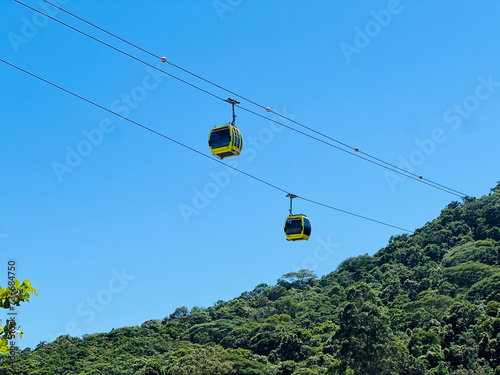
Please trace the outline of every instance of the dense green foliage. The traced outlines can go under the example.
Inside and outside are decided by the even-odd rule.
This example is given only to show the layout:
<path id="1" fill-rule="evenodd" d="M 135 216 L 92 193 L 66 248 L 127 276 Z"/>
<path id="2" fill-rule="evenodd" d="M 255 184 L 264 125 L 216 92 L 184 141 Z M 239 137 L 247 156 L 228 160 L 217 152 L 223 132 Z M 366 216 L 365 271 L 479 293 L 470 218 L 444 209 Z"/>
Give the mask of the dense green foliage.
<path id="1" fill-rule="evenodd" d="M 74 374 L 209 375 L 213 374 L 270 375 L 361 374 L 500 375 L 500 183 L 490 194 L 479 199 L 466 198 L 463 203 L 453 202 L 442 211 L 439 217 L 411 235 L 399 235 L 391 238 L 388 245 L 373 256 L 363 255 L 345 260 L 335 271 L 319 279 L 307 270 L 286 274 L 273 286 L 262 284 L 230 301 L 218 301 L 213 307 L 188 309 L 182 306 L 162 320 L 150 320 L 140 326 L 117 329 L 108 333 L 85 335 L 83 339 L 63 336 L 49 344 L 41 343 L 34 350 L 28 349 L 18 353 L 14 366 L 6 362 L 0 363 L 0 374 Z"/>

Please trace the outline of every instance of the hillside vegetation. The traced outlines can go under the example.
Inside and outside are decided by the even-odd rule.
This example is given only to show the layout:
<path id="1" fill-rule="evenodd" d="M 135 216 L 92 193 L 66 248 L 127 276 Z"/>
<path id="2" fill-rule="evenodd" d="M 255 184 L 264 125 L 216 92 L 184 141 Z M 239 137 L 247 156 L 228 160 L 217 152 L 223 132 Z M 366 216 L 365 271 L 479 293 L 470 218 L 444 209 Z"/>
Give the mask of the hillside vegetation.
<path id="1" fill-rule="evenodd" d="M 237 374 L 246 375 L 389 374 L 417 374 L 461 375 L 500 374 L 500 183 L 490 194 L 479 199 L 466 198 L 463 203 L 453 202 L 443 209 L 439 217 L 412 234 L 391 237 L 387 246 L 372 256 L 364 255 L 344 260 L 335 271 L 319 279 L 307 269 L 284 275 L 273 285 L 261 284 L 230 301 L 218 301 L 213 307 L 188 309 L 182 306 L 162 320 L 150 320 L 139 326 L 116 329 L 108 333 L 85 335 L 81 338 L 62 336 L 51 343 L 41 343 L 34 349 L 18 350 L 13 365 L 7 357 L 0 364 L 0 374 L 94 374 L 187 375 Z"/>

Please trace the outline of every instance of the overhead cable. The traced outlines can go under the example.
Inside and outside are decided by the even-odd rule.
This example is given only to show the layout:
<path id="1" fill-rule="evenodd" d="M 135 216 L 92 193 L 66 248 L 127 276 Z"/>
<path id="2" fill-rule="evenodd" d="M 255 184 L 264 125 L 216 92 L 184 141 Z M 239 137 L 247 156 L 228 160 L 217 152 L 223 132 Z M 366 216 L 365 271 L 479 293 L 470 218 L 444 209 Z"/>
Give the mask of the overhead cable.
<path id="1" fill-rule="evenodd" d="M 46 83 L 62 91 L 88 103 L 105 111 L 123 119 L 152 133 L 168 140 L 197 154 L 223 165 L 257 181 L 284 193 L 289 193 L 288 191 L 278 186 L 235 167 L 231 166 L 196 149 L 163 134 L 151 128 L 117 113 L 99 104 L 73 92 L 37 75 L 19 67 L 0 58 L 0 62 L 1 62 L 30 76 Z M 298 197 L 311 203 L 366 220 L 397 229 L 407 232 L 413 233 L 413 231 L 394 225 L 388 223 L 373 219 L 345 210 L 341 209 L 303 197 Z"/>
<path id="2" fill-rule="evenodd" d="M 422 176 L 385 161 L 368 153 L 363 151 L 356 147 L 353 147 L 330 136 L 314 129 L 271 109 L 248 98 L 226 88 L 214 82 L 192 72 L 178 65 L 173 63 L 168 59 L 139 46 L 77 15 L 47 0 L 41 0 L 46 3 L 83 22 L 123 42 L 133 47 L 178 69 L 192 76 L 205 82 L 226 92 L 236 96 L 258 107 L 276 115 L 286 120 L 304 128 L 333 142 L 342 145 L 350 150 L 363 155 L 368 158 L 360 157 L 360 158 L 399 174 L 425 184 L 439 189 L 457 196 L 463 198 L 466 194 L 426 178 Z M 349 152 L 353 156 L 360 156 L 354 153 Z M 273 121 L 264 116 L 260 116 L 271 121 Z M 26 5 L 16 0 L 13 0 L 21 4 Z M 253 114 L 257 114 L 255 112 L 247 111 Z M 373 159 L 376 163 L 368 159 L 367 158 Z M 164 73 L 169 74 L 162 70 L 158 69 Z M 40 12 L 30 7 L 33 10 Z M 239 107 L 245 110 L 245 108 Z M 340 150 L 345 150 L 338 148 Z"/>

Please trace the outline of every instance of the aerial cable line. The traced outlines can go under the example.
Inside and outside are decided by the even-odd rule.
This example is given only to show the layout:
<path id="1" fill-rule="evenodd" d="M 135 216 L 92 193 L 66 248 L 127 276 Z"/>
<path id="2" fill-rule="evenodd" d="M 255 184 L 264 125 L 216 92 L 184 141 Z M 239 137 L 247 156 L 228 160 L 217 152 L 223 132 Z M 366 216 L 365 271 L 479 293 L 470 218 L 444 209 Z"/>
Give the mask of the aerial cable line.
<path id="1" fill-rule="evenodd" d="M 50 85 L 62 91 L 105 111 L 123 119 L 152 133 L 157 135 L 208 159 L 214 161 L 238 172 L 257 181 L 262 183 L 279 191 L 288 194 L 288 191 L 277 186 L 263 179 L 257 177 L 240 169 L 227 164 L 204 153 L 196 149 L 163 134 L 151 128 L 117 113 L 101 105 L 56 84 L 4 60 L 0 58 L 0 62 L 1 62 L 26 74 Z M 406 232 L 413 233 L 413 231 L 364 216 L 315 201 L 301 197 L 296 197 L 311 203 L 335 210 L 346 214 L 360 218 L 386 226 L 401 230 Z"/>
<path id="2" fill-rule="evenodd" d="M 466 194 L 426 178 L 425 179 L 420 175 L 411 172 L 374 156 L 359 149 L 342 142 L 292 119 L 275 111 L 270 108 L 249 99 L 218 84 L 192 72 L 178 65 L 171 62 L 166 58 L 158 55 L 139 46 L 87 20 L 73 13 L 68 11 L 61 7 L 46 0 L 41 0 L 46 3 L 79 20 L 115 38 L 155 58 L 159 59 L 180 70 L 205 82 L 226 92 L 239 97 L 244 100 L 258 107 L 276 115 L 286 120 L 302 127 L 314 133 L 354 151 L 364 155 L 386 165 L 403 172 L 408 175 L 412 175 L 420 180 L 425 180 L 435 185 L 456 193 L 461 197 L 465 196 Z"/>
<path id="3" fill-rule="evenodd" d="M 283 126 L 300 134 L 352 155 L 393 172 L 425 184 L 434 188 L 459 197 L 463 198 L 466 194 L 427 179 L 424 180 L 422 176 L 410 172 L 360 151 L 358 148 L 354 148 L 310 128 L 271 110 L 268 106 L 265 111 L 274 113 L 289 121 L 297 124 L 309 130 L 321 135 L 356 152 L 347 150 L 289 126 L 281 122 L 271 119 L 239 105 L 239 108 L 262 118 Z M 105 42 L 63 22 L 47 14 L 17 0 L 13 1 L 49 18 L 83 35 L 131 58 L 165 74 L 175 79 L 222 101 L 227 100 L 161 69 L 124 51 Z M 128 44 L 157 58 L 158 56 L 103 29 L 45 0 L 42 0 L 47 3 L 84 22 Z M 259 107 L 264 108 L 263 106 L 241 96 L 178 66 L 169 62 L 169 64 L 211 84 L 235 95 Z M 167 58 L 161 57 L 161 62 L 167 62 Z M 358 152 L 368 157 L 359 156 Z"/>
<path id="4" fill-rule="evenodd" d="M 368 162 L 381 167 L 398 174 L 402 175 L 406 177 L 417 181 L 434 188 L 459 197 L 463 199 L 463 196 L 454 192 L 449 189 L 445 187 L 436 186 L 429 182 L 413 176 L 409 172 L 405 171 L 401 172 L 386 166 L 378 162 L 359 155 L 355 153 L 345 149 L 339 147 L 319 138 L 313 136 L 294 128 L 288 126 L 282 123 L 277 121 L 271 120 L 277 124 L 281 125 L 307 137 L 308 137 L 344 152 L 352 155 Z M 265 119 L 270 119 L 254 111 L 245 108 L 239 105 L 236 106 L 248 112 Z"/>
<path id="5" fill-rule="evenodd" d="M 465 194 L 427 179 L 424 182 L 422 177 L 363 152 L 361 153 L 379 162 L 377 162 L 361 156 L 348 150 L 343 149 L 337 146 L 277 121 L 266 117 L 238 105 L 238 107 L 248 112 L 283 126 L 298 133 L 350 154 L 364 160 L 396 173 L 456 196 L 462 198 Z M 226 101 L 227 100 L 171 74 L 132 55 L 121 50 L 57 19 L 49 15 L 27 5 L 17 0 L 14 1 L 63 25 L 108 47 L 148 66 L 201 91 L 214 97 L 220 100 Z M 158 58 L 160 57 L 109 32 L 104 29 L 77 16 L 45 0 L 42 0 L 47 3 L 84 22 L 154 57 Z M 274 113 L 286 119 L 347 147 L 353 150 L 358 153 L 360 149 L 354 148 L 305 126 L 274 111 L 267 107 L 266 110 Z M 263 106 L 241 96 L 182 68 L 169 62 L 169 64 L 187 72 L 213 85 L 242 98 L 257 106 L 264 108 Z M 161 62 L 167 62 L 167 58 L 161 57 Z"/>
<path id="6" fill-rule="evenodd" d="M 130 54 L 92 36 L 53 17 L 28 5 L 21 2 L 17 0 L 12 0 L 17 3 L 32 10 L 49 18 L 79 33 L 89 38 L 110 48 L 131 58 L 165 74 L 203 92 L 216 98 L 220 100 L 226 101 L 227 100 L 212 93 L 171 74 L 160 69 Z"/>

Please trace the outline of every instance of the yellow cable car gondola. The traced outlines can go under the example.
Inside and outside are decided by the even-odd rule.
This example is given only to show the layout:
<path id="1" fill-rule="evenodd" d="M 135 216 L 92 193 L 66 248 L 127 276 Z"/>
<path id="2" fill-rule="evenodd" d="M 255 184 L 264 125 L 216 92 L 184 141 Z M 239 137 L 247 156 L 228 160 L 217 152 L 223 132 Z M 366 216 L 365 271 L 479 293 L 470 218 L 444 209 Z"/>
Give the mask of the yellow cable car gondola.
<path id="1" fill-rule="evenodd" d="M 230 123 L 225 125 L 213 128 L 210 133 L 208 142 L 212 153 L 214 155 L 221 159 L 228 157 L 237 156 L 241 153 L 243 145 L 243 138 L 238 128 L 234 125 Z"/>
<path id="2" fill-rule="evenodd" d="M 209 135 L 208 143 L 212 154 L 221 159 L 240 155 L 243 147 L 243 138 L 240 131 L 235 125 L 235 120 L 236 116 L 234 110 L 234 105 L 240 102 L 230 98 L 226 100 L 226 101 L 233 105 L 233 122 L 225 125 L 213 128 Z"/>
<path id="3" fill-rule="evenodd" d="M 292 212 L 292 199 L 298 197 L 292 194 L 288 194 L 287 197 L 290 197 L 290 214 L 287 218 L 284 225 L 284 230 L 287 240 L 290 241 L 308 240 L 311 234 L 312 227 L 310 221 L 306 215 L 300 214 L 294 215 Z"/>
<path id="4" fill-rule="evenodd" d="M 310 236 L 311 232 L 311 224 L 309 219 L 303 213 L 298 215 L 292 215 L 288 216 L 284 226 L 285 235 L 287 240 L 289 241 L 308 240 Z"/>

